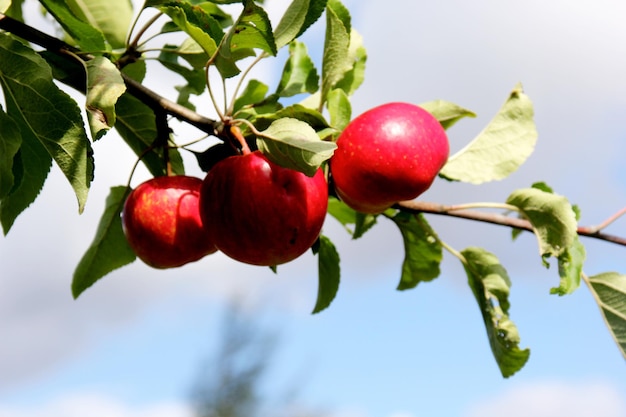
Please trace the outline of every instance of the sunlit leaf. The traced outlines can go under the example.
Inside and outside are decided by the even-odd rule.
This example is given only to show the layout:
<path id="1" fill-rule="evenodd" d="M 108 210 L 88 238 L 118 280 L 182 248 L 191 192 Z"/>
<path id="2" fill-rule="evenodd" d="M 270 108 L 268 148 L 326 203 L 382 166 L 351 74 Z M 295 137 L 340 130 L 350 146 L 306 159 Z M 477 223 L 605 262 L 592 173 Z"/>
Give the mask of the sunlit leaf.
<path id="1" fill-rule="evenodd" d="M 511 376 L 521 369 L 528 360 L 530 353 L 529 349 L 519 349 L 520 338 L 517 326 L 509 319 L 509 291 L 511 284 L 506 270 L 500 263 L 496 256 L 481 248 L 471 247 L 460 252 L 464 258 L 464 267 L 468 277 L 468 282 L 477 301 L 481 312 L 488 336 L 491 349 L 502 374 L 506 378 Z"/>
<path id="2" fill-rule="evenodd" d="M 194 39 L 188 36 L 180 45 L 176 45 L 171 52 L 183 59 L 194 69 L 203 71 L 210 57 L 206 53 Z"/>
<path id="3" fill-rule="evenodd" d="M 519 84 L 512 92 L 507 100 L 494 118 L 480 134 L 465 147 L 450 157 L 440 174 L 447 179 L 477 184 L 505 178 L 519 168 L 533 152 L 537 138 L 537 133 L 533 117 L 534 111 L 530 99 L 524 94 Z"/>
<path id="4" fill-rule="evenodd" d="M 120 214 L 123 208 L 123 204 L 127 195 L 130 190 L 125 186 L 112 187 L 106 201 L 105 209 L 97 228 L 95 236 L 91 244 L 79 262 L 73 276 L 72 287 L 72 293 L 75 299 L 88 288 L 101 278 L 110 272 L 134 261 L 137 257 L 124 236 Z"/>
<path id="5" fill-rule="evenodd" d="M 322 141 L 311 126 L 301 120 L 285 117 L 275 121 L 263 132 L 263 136 L 257 138 L 258 148 L 274 162 L 284 167 L 294 169 L 302 172 L 309 176 L 313 176 L 322 163 L 331 157 L 336 147 L 335 143 Z"/>
<path id="6" fill-rule="evenodd" d="M 608 272 L 588 277 L 588 281 L 590 289 L 600 309 L 607 326 L 622 354 L 626 359 L 626 275 L 621 274 L 614 272 Z"/>
<path id="7" fill-rule="evenodd" d="M 217 46 L 221 41 L 224 35 L 221 24 L 212 16 L 200 7 L 193 7 L 190 3 L 174 1 L 148 0 L 145 4 L 146 7 L 156 7 L 161 11 L 169 16 L 176 25 L 198 43 L 207 54 L 208 56 L 212 56 L 217 50 Z"/>
<path id="8" fill-rule="evenodd" d="M 318 291 L 316 303 L 312 313 L 313 314 L 319 313 L 328 307 L 334 299 L 338 290 L 340 282 L 340 260 L 339 255 L 334 245 L 327 236 L 321 235 L 317 245 L 313 247 L 318 257 Z"/>
<path id="9" fill-rule="evenodd" d="M 68 6 L 68 2 L 61 0 L 40 0 L 40 2 L 46 9 L 60 24 L 63 28 L 83 51 L 92 52 L 103 52 L 107 50 L 105 43 L 105 38 L 102 32 L 91 23 L 87 21 L 85 15 L 81 12 L 78 18 Z M 79 3 L 70 1 L 70 3 Z"/>
<path id="10" fill-rule="evenodd" d="M 233 112 L 236 113 L 245 106 L 250 105 L 261 102 L 266 97 L 269 87 L 265 84 L 257 80 L 253 79 L 248 82 L 246 87 L 239 97 L 236 100 L 233 107 Z"/>
<path id="11" fill-rule="evenodd" d="M 233 58 L 232 54 L 241 49 L 259 49 L 273 56 L 278 52 L 275 43 L 271 23 L 267 14 L 264 9 L 252 0 L 243 0 L 244 7 L 239 17 L 233 26 L 233 30 L 229 32 L 229 37 L 226 43 L 226 47 L 221 50 L 223 57 Z"/>
<path id="12" fill-rule="evenodd" d="M 115 105 L 119 97 L 125 92 L 126 88 L 124 81 L 117 67 L 109 60 L 103 57 L 96 57 L 86 63 L 88 83 L 87 85 L 86 104 L 93 139 L 98 139 L 114 126 L 116 120 Z"/>
<path id="13" fill-rule="evenodd" d="M 73 188 L 77 198 L 80 213 L 84 208 L 94 171 L 92 149 L 84 128 L 82 116 L 76 102 L 57 87 L 53 80 L 50 68 L 44 59 L 20 42 L 13 39 L 7 35 L 0 34 L 0 82 L 6 99 L 13 102 L 14 106 L 7 105 L 7 113 L 15 120 L 24 120 L 20 125 L 22 136 L 29 134 L 38 139 L 57 164 Z"/>
<path id="14" fill-rule="evenodd" d="M 277 110 L 270 114 L 262 115 L 254 120 L 254 125 L 259 129 L 263 130 L 270 126 L 273 122 L 282 118 L 290 118 L 299 120 L 305 123 L 315 130 L 320 137 L 320 132 L 330 127 L 322 114 L 316 110 L 302 106 L 298 104 L 295 104 L 290 106 Z"/>
<path id="15" fill-rule="evenodd" d="M 431 113 L 441 124 L 445 130 L 449 128 L 462 118 L 467 117 L 476 117 L 476 114 L 454 103 L 443 100 L 437 100 L 419 104 L 419 106 Z"/>
<path id="16" fill-rule="evenodd" d="M 229 78 L 238 75 L 240 71 L 235 62 L 245 57 L 256 55 L 254 49 L 259 49 L 273 56 L 276 55 L 276 48 L 271 27 L 271 23 L 264 9 L 256 4 L 253 0 L 242 0 L 244 7 L 235 23 L 226 34 L 226 38 L 222 40 L 215 62 L 217 68 L 223 78 Z"/>
<path id="17" fill-rule="evenodd" d="M 322 76 L 321 103 L 325 102 L 327 95 L 342 78 L 346 72 L 352 68 L 349 53 L 351 26 L 349 11 L 337 0 L 329 0 L 326 9 L 326 30 L 323 57 L 322 58 Z"/>
<path id="18" fill-rule="evenodd" d="M 133 6 L 130 0 L 63 0 L 63 2 L 72 12 L 74 16 L 94 27 L 100 30 L 104 35 L 106 39 L 113 48 L 122 48 L 125 46 L 127 34 L 134 16 Z"/>
<path id="19" fill-rule="evenodd" d="M 551 256 L 559 257 L 573 244 L 577 236 L 577 221 L 571 205 L 565 197 L 541 190 L 537 188 L 527 188 L 514 191 L 508 198 L 506 202 L 519 208 L 523 217 L 529 220 L 538 239 L 540 254 L 544 259 Z"/>
<path id="20" fill-rule="evenodd" d="M 302 34 L 316 21 L 317 21 L 323 12 L 327 4 L 327 0 L 294 0 L 287 9 L 275 29 L 274 33 L 277 49 L 280 49 Z"/>
<path id="21" fill-rule="evenodd" d="M 364 80 L 365 76 L 365 68 L 367 57 L 366 49 L 363 45 L 363 40 L 361 35 L 354 29 L 352 29 L 350 35 L 350 43 L 349 43 L 347 60 L 350 66 L 350 68 L 344 73 L 342 77 L 333 87 L 333 89 L 342 89 L 349 97 L 360 87 Z"/>
<path id="22" fill-rule="evenodd" d="M 343 89 L 334 89 L 329 93 L 326 104 L 328 109 L 331 125 L 340 133 L 349 123 L 351 119 L 351 104 L 347 94 Z"/>
<path id="23" fill-rule="evenodd" d="M 431 281 L 438 277 L 440 273 L 440 264 L 443 257 L 443 253 L 442 246 L 434 231 L 427 222 L 422 214 L 415 215 L 400 211 L 391 218 L 400 230 L 403 238 L 405 255 L 402 267 L 402 273 L 400 281 L 398 285 L 398 290 L 404 290 L 414 288 L 421 282 L 426 282 Z"/>
<path id="24" fill-rule="evenodd" d="M 584 246 L 576 236 L 574 243 L 562 254 L 558 258 L 558 270 L 560 278 L 560 285 L 551 289 L 549 293 L 553 294 L 564 295 L 573 293 L 580 285 L 580 282 L 583 271 L 583 266 L 586 255 L 586 251 Z"/>
<path id="25" fill-rule="evenodd" d="M 313 93 L 318 90 L 319 80 L 319 76 L 312 60 L 309 55 L 305 44 L 297 41 L 295 41 L 289 44 L 289 57 L 286 62 L 283 71 L 281 79 L 275 93 L 282 97 L 288 97 L 304 93 Z"/>

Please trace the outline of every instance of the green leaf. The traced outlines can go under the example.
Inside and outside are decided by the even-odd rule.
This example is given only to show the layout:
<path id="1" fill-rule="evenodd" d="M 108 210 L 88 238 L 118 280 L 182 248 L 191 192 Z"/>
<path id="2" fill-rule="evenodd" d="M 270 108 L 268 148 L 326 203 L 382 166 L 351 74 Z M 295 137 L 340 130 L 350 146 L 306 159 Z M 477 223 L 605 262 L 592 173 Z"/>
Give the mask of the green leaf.
<path id="1" fill-rule="evenodd" d="M 273 122 L 257 139 L 258 148 L 274 162 L 284 167 L 294 169 L 302 172 L 309 176 L 313 176 L 323 163 L 332 156 L 336 147 L 335 143 L 322 141 L 312 127 L 300 120 L 284 117 Z"/>
<path id="2" fill-rule="evenodd" d="M 256 4 L 253 0 L 243 0 L 244 7 L 239 17 L 230 31 L 224 48 L 220 51 L 223 57 L 232 59 L 235 52 L 242 49 L 259 49 L 273 56 L 276 56 L 277 51 L 270 20 L 264 9 Z"/>
<path id="3" fill-rule="evenodd" d="M 328 207 L 327 212 L 333 217 L 344 227 L 349 234 L 353 235 L 353 229 L 348 226 L 356 223 L 355 216 L 356 211 L 347 206 L 347 205 L 336 197 L 330 196 L 328 202 Z"/>
<path id="4" fill-rule="evenodd" d="M 471 247 L 461 251 L 464 260 L 463 264 L 468 278 L 468 282 L 477 301 L 483 318 L 492 352 L 495 358 L 503 377 L 508 378 L 521 369 L 528 360 L 530 353 L 529 349 L 519 349 L 520 338 L 518 330 L 514 323 L 510 320 L 508 311 L 510 306 L 508 298 L 511 284 L 507 272 L 494 255 L 481 248 Z"/>
<path id="5" fill-rule="evenodd" d="M 350 67 L 343 75 L 341 79 L 335 84 L 333 88 L 342 90 L 349 96 L 353 94 L 360 86 L 363 82 L 365 77 L 365 68 L 367 57 L 366 50 L 363 45 L 363 41 L 362 37 L 356 30 L 351 29 L 350 40 L 347 59 L 349 63 Z"/>
<path id="6" fill-rule="evenodd" d="M 171 52 L 185 60 L 193 69 L 204 71 L 206 64 L 210 58 L 195 40 L 189 37 L 184 40 L 180 45 L 174 46 L 174 48 Z"/>
<path id="7" fill-rule="evenodd" d="M 235 114 L 245 106 L 252 105 L 261 102 L 265 98 L 269 88 L 266 84 L 252 78 L 248 83 L 246 87 L 239 97 L 235 100 L 233 108 L 233 113 Z"/>
<path id="8" fill-rule="evenodd" d="M 283 107 L 278 101 L 279 97 L 275 95 L 271 94 L 259 102 L 247 103 L 237 110 L 236 117 L 238 119 L 245 119 L 253 122 L 257 129 L 263 129 L 257 125 L 257 120 L 264 120 L 268 118 L 267 127 L 272 121 L 277 119 L 276 112 L 280 111 Z M 241 126 L 242 131 L 246 131 L 247 129 L 245 125 Z"/>
<path id="9" fill-rule="evenodd" d="M 155 116 L 153 111 L 141 101 L 126 93 L 121 96 L 116 105 L 116 121 L 115 128 L 122 138 L 141 160 L 145 165 L 153 176 L 157 176 L 166 175 L 166 166 L 161 148 L 149 149 L 153 144 L 157 136 L 157 131 L 155 125 Z M 173 172 L 177 174 L 184 174 L 184 169 L 183 164 L 179 152 L 175 149 L 170 149 L 170 161 L 172 164 Z"/>
<path id="10" fill-rule="evenodd" d="M 261 131 L 268 128 L 272 123 L 283 118 L 287 118 L 296 119 L 305 123 L 315 131 L 319 139 L 331 141 L 332 135 L 338 132 L 330 126 L 323 115 L 317 110 L 303 106 L 299 104 L 295 104 L 284 108 L 280 108 L 280 104 L 275 101 L 278 97 L 274 94 L 267 97 L 262 101 L 244 109 L 237 114 L 237 118 L 246 118 L 253 123 L 256 129 Z M 251 136 L 253 132 L 246 126 L 242 124 L 242 130 L 246 136 Z"/>
<path id="11" fill-rule="evenodd" d="M 538 240 L 540 253 L 543 259 L 551 256 L 558 257 L 565 253 L 575 242 L 577 235 L 577 222 L 571 205 L 565 197 L 534 188 L 527 188 L 514 191 L 508 198 L 506 202 L 518 208 L 522 214 L 531 224 Z"/>
<path id="12" fill-rule="evenodd" d="M 187 81 L 187 85 L 174 87 L 180 92 L 177 103 L 185 106 L 194 110 L 193 104 L 189 100 L 189 94 L 201 95 L 204 91 L 206 86 L 206 75 L 204 69 L 200 68 L 191 68 L 178 62 L 179 54 L 178 47 L 170 45 L 166 45 L 159 55 L 158 60 L 161 64 L 170 70 L 182 76 Z"/>
<path id="13" fill-rule="evenodd" d="M 26 121 L 20 116 L 18 111 L 11 111 L 17 107 L 9 95 L 7 99 L 7 110 L 18 117 L 12 119 L 17 123 L 22 139 L 21 147 L 13 159 L 12 171 L 14 180 L 13 185 L 8 195 L 0 199 L 0 218 L 5 236 L 9 232 L 16 219 L 38 196 L 49 173 L 52 162 L 51 156 L 29 129 Z"/>
<path id="14" fill-rule="evenodd" d="M 134 80 L 140 83 L 144 80 L 147 72 L 147 69 L 145 60 L 140 60 L 127 65 L 122 69 L 122 73 Z"/>
<path id="15" fill-rule="evenodd" d="M 294 0 L 287 9 L 275 29 L 274 33 L 277 49 L 280 49 L 298 37 L 308 29 L 311 25 L 317 21 L 323 12 L 327 4 L 327 0 Z"/>
<path id="16" fill-rule="evenodd" d="M 353 239 L 357 239 L 361 237 L 374 226 L 377 222 L 377 215 L 373 214 L 367 214 L 359 212 L 355 212 L 355 226 L 353 234 Z"/>
<path id="17" fill-rule="evenodd" d="M 124 186 L 112 187 L 106 201 L 105 209 L 98 225 L 94 239 L 84 255 L 79 262 L 73 276 L 73 280 L 71 286 L 73 297 L 76 298 L 88 288 L 101 278 L 110 272 L 134 261 L 136 256 L 125 237 L 122 226 L 121 213 L 125 199 L 130 190 Z"/>
<path id="18" fill-rule="evenodd" d="M 514 89 L 505 103 L 497 114 L 483 131 L 465 147 L 450 157 L 440 173 L 444 178 L 476 184 L 503 179 L 518 169 L 532 153 L 537 139 L 537 133 L 533 117 L 534 111 L 530 99 L 524 94 L 520 85 Z"/>
<path id="19" fill-rule="evenodd" d="M 235 62 L 242 58 L 255 55 L 254 49 L 259 49 L 273 56 L 276 56 L 276 47 L 273 36 L 270 20 L 263 8 L 259 6 L 252 0 L 242 0 L 244 7 L 239 17 L 220 44 L 219 51 L 215 61 L 215 65 L 223 78 L 229 78 L 239 74 L 240 71 Z"/>
<path id="20" fill-rule="evenodd" d="M 317 91 L 319 82 L 319 76 L 313 62 L 308 53 L 306 45 L 301 42 L 295 41 L 289 44 L 289 57 L 286 62 L 283 70 L 281 79 L 275 93 L 281 97 L 290 97 L 298 94 L 307 93 L 311 94 Z"/>
<path id="21" fill-rule="evenodd" d="M 277 110 L 272 113 L 260 116 L 254 119 L 253 122 L 257 129 L 261 130 L 266 129 L 274 122 L 282 118 L 290 118 L 299 120 L 304 122 L 316 131 L 318 135 L 330 127 L 322 114 L 316 110 L 302 106 L 298 104 L 295 104 L 290 106 Z"/>
<path id="22" fill-rule="evenodd" d="M 361 237 L 377 223 L 377 215 L 360 213 L 347 206 L 343 201 L 331 196 L 328 202 L 328 213 L 341 223 L 349 234 L 351 234 L 353 239 L 357 239 Z M 350 225 L 354 225 L 354 227 L 350 227 Z"/>
<path id="23" fill-rule="evenodd" d="M 134 11 L 130 0 L 64 0 L 63 3 L 72 11 L 73 15 L 82 21 L 100 30 L 104 35 L 106 39 L 114 49 L 125 47 L 127 34 L 134 16 Z"/>
<path id="24" fill-rule="evenodd" d="M 320 235 L 319 240 L 319 245 L 316 249 L 318 257 L 318 273 L 319 279 L 317 300 L 314 308 L 312 314 L 319 313 L 328 307 L 336 296 L 339 287 L 340 279 L 340 260 L 339 255 L 334 245 L 327 236 Z"/>
<path id="25" fill-rule="evenodd" d="M 440 275 L 440 264 L 443 257 L 443 251 L 442 246 L 436 234 L 421 214 L 415 215 L 399 211 L 391 219 L 399 228 L 403 237 L 405 256 L 403 263 L 401 279 L 397 288 L 399 290 L 404 290 L 414 288 L 421 282 L 425 282 L 432 281 Z"/>
<path id="26" fill-rule="evenodd" d="M 116 120 L 115 105 L 119 97 L 127 90 L 123 79 L 117 67 L 108 59 L 104 57 L 96 57 L 86 63 L 88 81 L 86 99 L 86 107 L 88 111 L 88 116 L 93 140 L 98 139 L 114 126 Z"/>
<path id="27" fill-rule="evenodd" d="M 337 0 L 329 0 L 326 9 L 326 30 L 324 46 L 324 51 L 322 59 L 322 86 L 321 91 L 320 104 L 325 103 L 327 95 L 352 67 L 349 54 L 351 26 L 349 11 Z"/>
<path id="28" fill-rule="evenodd" d="M 454 103 L 442 100 L 436 100 L 420 104 L 419 106 L 431 113 L 441 124 L 445 130 L 449 128 L 462 118 L 467 117 L 476 117 L 476 114 Z"/>
<path id="29" fill-rule="evenodd" d="M 8 16 L 20 21 L 24 21 L 24 10 L 25 5 L 24 4 L 26 0 L 0 0 L 0 11 L 1 11 Z"/>
<path id="30" fill-rule="evenodd" d="M 329 93 L 326 104 L 329 112 L 330 120 L 331 125 L 340 133 L 349 123 L 351 119 L 351 103 L 345 91 L 341 89 L 334 89 Z"/>
<path id="31" fill-rule="evenodd" d="M 544 182 L 536 182 L 531 185 L 531 188 L 535 188 L 549 193 L 554 193 L 554 191 L 549 185 Z"/>
<path id="32" fill-rule="evenodd" d="M 586 255 L 585 248 L 576 235 L 574 243 L 562 254 L 558 258 L 558 269 L 560 278 L 560 282 L 559 286 L 551 289 L 550 294 L 557 294 L 561 296 L 573 293 L 580 285 L 580 282 L 583 271 L 583 266 Z"/>
<path id="33" fill-rule="evenodd" d="M 40 2 L 46 9 L 60 24 L 63 28 L 83 51 L 95 53 L 96 52 L 103 52 L 107 50 L 105 43 L 105 37 L 101 31 L 86 20 L 82 20 L 74 14 L 68 6 L 67 2 L 62 0 L 40 0 Z"/>
<path id="34" fill-rule="evenodd" d="M 14 103 L 13 107 L 8 109 L 8 114 L 15 120 L 20 119 L 25 121 L 20 126 L 38 139 L 55 161 L 70 183 L 78 199 L 79 212 L 83 211 L 94 170 L 92 150 L 84 128 L 80 111 L 75 101 L 57 87 L 54 82 L 50 68 L 43 58 L 26 46 L 6 35 L 0 34 L 0 81 L 6 100 Z M 22 129 L 22 135 L 26 134 Z"/>
<path id="35" fill-rule="evenodd" d="M 589 287 L 600 309 L 606 324 L 613 338 L 617 344 L 624 358 L 626 358 L 626 276 L 615 272 L 608 272 L 589 277 L 588 280 Z"/>
<path id="36" fill-rule="evenodd" d="M 217 46 L 221 41 L 224 35 L 221 24 L 201 7 L 194 7 L 190 3 L 173 1 L 149 0 L 145 2 L 145 7 L 156 7 L 162 12 L 168 15 L 176 25 L 198 43 L 207 54 L 208 56 L 212 56 L 217 50 Z"/>
<path id="37" fill-rule="evenodd" d="M 14 159 L 20 148 L 22 141 L 19 128 L 16 122 L 0 108 L 0 202 L 3 197 L 9 194 L 14 184 L 13 164 Z"/>

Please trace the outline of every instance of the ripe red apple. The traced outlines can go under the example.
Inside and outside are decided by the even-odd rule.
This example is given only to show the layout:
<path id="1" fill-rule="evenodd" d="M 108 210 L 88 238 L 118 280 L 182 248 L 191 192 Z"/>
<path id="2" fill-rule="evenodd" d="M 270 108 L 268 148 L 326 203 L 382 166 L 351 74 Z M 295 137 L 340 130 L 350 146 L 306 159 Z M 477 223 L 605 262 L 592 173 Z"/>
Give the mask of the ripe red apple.
<path id="1" fill-rule="evenodd" d="M 216 247 L 207 235 L 199 213 L 199 194 L 202 183 L 201 179 L 188 176 L 164 176 L 151 179 L 141 184 L 130 193 L 123 208 L 122 217 L 124 232 L 128 242 L 139 258 L 149 265 L 156 268 L 169 268 L 176 267 L 198 260 L 206 255 L 216 252 Z"/>
<path id="2" fill-rule="evenodd" d="M 235 260 L 254 265 L 274 266 L 288 262 L 298 257 L 310 248 L 318 237 L 325 219 L 328 201 L 328 187 L 322 171 L 318 170 L 312 178 L 300 172 L 279 166 L 269 160 L 259 150 L 227 158 L 217 163 L 208 173 L 203 183 L 200 196 L 200 209 L 202 218 L 211 239 L 219 250 Z"/>
<path id="3" fill-rule="evenodd" d="M 351 208 L 364 213 L 380 213 L 399 201 L 414 199 L 428 189 L 449 157 L 449 145 L 446 133 L 439 122 L 427 111 L 413 104 L 395 102 L 382 105 L 369 110 L 355 118 L 340 135 L 336 143 L 338 147 L 330 161 L 331 172 L 337 194 Z"/>

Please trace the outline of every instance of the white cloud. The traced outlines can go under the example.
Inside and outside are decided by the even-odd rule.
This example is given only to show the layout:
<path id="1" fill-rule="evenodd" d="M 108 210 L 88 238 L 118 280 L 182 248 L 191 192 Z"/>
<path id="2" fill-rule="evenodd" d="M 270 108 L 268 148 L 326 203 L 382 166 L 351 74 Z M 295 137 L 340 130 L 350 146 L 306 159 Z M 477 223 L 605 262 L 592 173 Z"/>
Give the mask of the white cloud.
<path id="1" fill-rule="evenodd" d="M 34 405 L 26 407 L 4 407 L 0 404 L 0 417 L 82 417 L 86 416 L 95 417 L 189 417 L 193 415 L 190 408 L 186 405 L 174 402 L 165 402 L 141 406 L 132 406 L 102 395 L 85 393 L 79 393 L 53 400 L 47 403 Z"/>
<path id="2" fill-rule="evenodd" d="M 537 381 L 533 383 L 518 384 L 494 398 L 484 400 L 472 406 L 464 416 L 469 417 L 499 417 L 503 415 L 510 417 L 586 417 L 590 416 L 599 417 L 623 417 L 626 413 L 626 404 L 623 393 L 620 393 L 616 387 L 605 381 L 588 381 L 580 382 L 558 381 Z"/>

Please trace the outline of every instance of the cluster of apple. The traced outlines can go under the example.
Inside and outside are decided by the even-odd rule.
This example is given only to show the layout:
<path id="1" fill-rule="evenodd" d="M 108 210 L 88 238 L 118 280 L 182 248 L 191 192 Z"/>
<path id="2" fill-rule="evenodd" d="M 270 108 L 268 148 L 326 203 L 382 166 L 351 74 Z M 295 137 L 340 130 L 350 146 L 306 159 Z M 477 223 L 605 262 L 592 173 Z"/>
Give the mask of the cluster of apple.
<path id="1" fill-rule="evenodd" d="M 218 250 L 238 261 L 255 265 L 273 266 L 289 262 L 306 252 L 319 237 L 326 215 L 328 203 L 328 184 L 322 168 L 311 178 L 300 172 L 276 165 L 258 150 L 224 158 L 209 170 L 204 180 L 188 176 L 169 176 L 153 178 L 141 184 L 131 192 L 124 205 L 122 216 L 124 231 L 130 246 L 145 263 L 157 268 L 173 268 L 195 261 Z M 442 126 L 430 113 L 415 105 L 404 103 L 388 103 L 372 109 L 355 118 L 344 130 L 337 140 L 337 148 L 329 163 L 333 186 L 339 198 L 355 210 L 365 213 L 380 213 L 399 201 L 414 199 L 428 189 L 447 160 L 449 153 L 448 139 Z"/>

